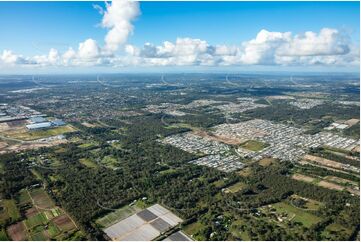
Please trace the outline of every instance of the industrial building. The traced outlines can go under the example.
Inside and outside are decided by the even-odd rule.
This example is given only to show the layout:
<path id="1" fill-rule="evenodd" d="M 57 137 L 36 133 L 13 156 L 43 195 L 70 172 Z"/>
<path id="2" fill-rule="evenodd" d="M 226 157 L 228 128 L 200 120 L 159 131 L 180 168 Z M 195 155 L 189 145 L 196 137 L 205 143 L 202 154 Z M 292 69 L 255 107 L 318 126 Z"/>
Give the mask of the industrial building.
<path id="1" fill-rule="evenodd" d="M 52 123 L 50 122 L 43 122 L 41 123 L 35 123 L 27 125 L 26 124 L 27 129 L 32 130 L 47 128 L 51 127 L 52 125 Z"/>

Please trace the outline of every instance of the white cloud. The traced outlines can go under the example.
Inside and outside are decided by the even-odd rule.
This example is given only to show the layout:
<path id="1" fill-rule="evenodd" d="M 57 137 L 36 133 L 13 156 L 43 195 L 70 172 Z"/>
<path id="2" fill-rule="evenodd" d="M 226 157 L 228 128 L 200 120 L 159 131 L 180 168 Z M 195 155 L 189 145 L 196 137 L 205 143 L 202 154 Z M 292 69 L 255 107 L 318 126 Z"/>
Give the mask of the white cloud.
<path id="1" fill-rule="evenodd" d="M 103 17 L 101 25 L 109 30 L 105 37 L 105 42 L 104 51 L 107 53 L 112 53 L 118 50 L 119 46 L 123 44 L 127 41 L 128 37 L 133 31 L 133 26 L 131 23 L 140 13 L 139 6 L 138 2 L 125 0 L 112 1 L 112 4 L 106 3 L 106 10 L 100 10 L 100 13 L 103 13 Z M 100 6 L 97 6 L 98 11 Z"/>
<path id="2" fill-rule="evenodd" d="M 309 31 L 301 34 L 294 35 L 290 32 L 273 32 L 262 29 L 253 39 L 243 42 L 238 45 L 212 45 L 205 40 L 189 38 L 178 38 L 173 42 L 165 41 L 160 45 L 145 43 L 142 47 L 126 44 L 128 37 L 133 31 L 132 21 L 140 14 L 139 5 L 136 1 L 118 0 L 106 4 L 105 10 L 97 5 L 93 6 L 103 15 L 101 25 L 108 30 L 104 40 L 104 46 L 100 46 L 95 39 L 89 38 L 79 44 L 77 49 L 70 48 L 62 53 L 52 47 L 48 54 L 26 57 L 15 54 L 9 50 L 4 50 L 0 57 L 0 65 L 39 66 L 108 66 L 112 67 L 143 66 L 227 66 L 260 65 L 306 66 L 321 65 L 332 66 L 359 65 L 359 51 L 358 44 L 354 44 L 348 35 L 335 29 L 326 28 L 322 29 L 317 33 Z"/>
<path id="3" fill-rule="evenodd" d="M 100 55 L 100 49 L 96 41 L 92 39 L 88 39 L 81 43 L 79 43 L 79 46 L 77 55 L 80 59 L 85 60 L 91 60 L 99 57 Z"/>

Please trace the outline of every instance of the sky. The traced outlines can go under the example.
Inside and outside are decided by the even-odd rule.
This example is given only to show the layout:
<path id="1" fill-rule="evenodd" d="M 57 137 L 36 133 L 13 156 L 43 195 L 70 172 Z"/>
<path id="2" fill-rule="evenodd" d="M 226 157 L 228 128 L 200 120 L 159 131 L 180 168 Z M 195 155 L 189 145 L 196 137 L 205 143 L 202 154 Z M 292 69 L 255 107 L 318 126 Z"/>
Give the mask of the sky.
<path id="1" fill-rule="evenodd" d="M 360 29 L 359 2 L 139 2 L 120 0 L 113 2 L 0 2 L 0 73 L 81 73 L 85 72 L 172 71 L 293 71 L 359 72 L 359 43 Z"/>

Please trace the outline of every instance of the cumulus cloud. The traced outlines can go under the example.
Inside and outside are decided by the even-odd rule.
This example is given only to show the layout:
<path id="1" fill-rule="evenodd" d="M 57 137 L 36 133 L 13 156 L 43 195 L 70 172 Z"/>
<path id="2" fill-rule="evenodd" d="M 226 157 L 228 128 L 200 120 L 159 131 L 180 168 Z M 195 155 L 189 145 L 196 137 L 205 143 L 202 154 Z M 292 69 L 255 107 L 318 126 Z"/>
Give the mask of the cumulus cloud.
<path id="1" fill-rule="evenodd" d="M 106 2 L 106 9 L 104 10 L 98 6 L 96 7 L 100 12 L 103 16 L 101 26 L 109 30 L 105 37 L 105 42 L 104 51 L 110 53 L 117 51 L 120 45 L 124 44 L 133 30 L 133 26 L 131 22 L 140 14 L 139 6 L 138 2 L 125 0 L 117 0 L 119 1 L 114 1 L 110 4 Z"/>
<path id="2" fill-rule="evenodd" d="M 174 43 L 166 41 L 161 45 L 157 46 L 147 43 L 141 48 L 133 46 L 127 46 L 127 53 L 131 56 L 138 58 L 137 63 L 142 63 L 145 65 L 338 65 L 353 64 L 357 65 L 359 62 L 359 50 L 357 46 L 353 44 L 348 36 L 335 29 L 324 28 L 318 33 L 308 31 L 299 35 L 294 35 L 290 32 L 272 32 L 265 30 L 261 30 L 253 40 L 245 41 L 238 46 L 216 45 L 210 45 L 205 40 L 185 38 L 178 38 Z"/>
<path id="3" fill-rule="evenodd" d="M 112 67 L 143 66 L 230 66 L 253 65 L 281 65 L 285 66 L 332 65 L 342 66 L 347 65 L 359 65 L 359 49 L 358 44 L 352 42 L 348 35 L 336 29 L 324 28 L 317 33 L 309 31 L 295 35 L 290 32 L 273 32 L 262 29 L 254 38 L 235 45 L 212 45 L 205 40 L 193 38 L 177 38 L 174 42 L 166 41 L 159 45 L 147 43 L 140 47 L 127 44 L 127 40 L 133 29 L 132 21 L 140 14 L 139 5 L 136 1 L 118 0 L 106 4 L 104 9 L 97 5 L 93 6 L 102 16 L 101 27 L 108 30 L 104 40 L 104 46 L 100 46 L 95 39 L 89 38 L 80 43 L 74 48 L 70 47 L 62 53 L 53 48 L 49 50 L 48 54 L 26 57 L 16 54 L 9 50 L 4 50 L 0 56 L 0 65 L 41 66 L 108 66 Z"/>

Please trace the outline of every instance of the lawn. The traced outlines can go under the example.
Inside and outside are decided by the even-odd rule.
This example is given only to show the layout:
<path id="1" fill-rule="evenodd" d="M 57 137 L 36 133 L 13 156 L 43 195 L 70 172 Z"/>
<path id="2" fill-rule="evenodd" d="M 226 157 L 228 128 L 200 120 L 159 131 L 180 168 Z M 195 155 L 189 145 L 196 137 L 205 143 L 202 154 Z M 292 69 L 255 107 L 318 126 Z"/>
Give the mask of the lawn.
<path id="1" fill-rule="evenodd" d="M 112 212 L 100 218 L 96 219 L 95 223 L 102 227 L 106 228 L 117 222 L 122 220 L 142 210 L 142 209 L 137 206 L 129 206 L 127 205 Z"/>
<path id="2" fill-rule="evenodd" d="M 79 162 L 89 168 L 97 168 L 98 166 L 97 164 L 90 159 L 88 158 L 81 158 L 80 160 L 79 158 Z"/>
<path id="3" fill-rule="evenodd" d="M 268 146 L 268 145 L 262 142 L 254 140 L 250 140 L 240 145 L 241 147 L 252 151 L 259 151 L 263 149 Z"/>
<path id="4" fill-rule="evenodd" d="M 280 203 L 273 204 L 272 207 L 276 209 L 278 214 L 280 214 L 284 213 L 288 215 L 287 217 L 293 221 L 302 223 L 307 228 L 321 221 L 321 218 L 318 217 L 299 208 L 297 208 L 285 202 L 278 202 Z"/>

